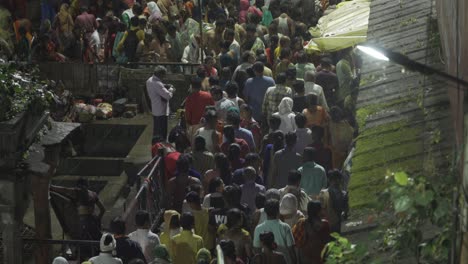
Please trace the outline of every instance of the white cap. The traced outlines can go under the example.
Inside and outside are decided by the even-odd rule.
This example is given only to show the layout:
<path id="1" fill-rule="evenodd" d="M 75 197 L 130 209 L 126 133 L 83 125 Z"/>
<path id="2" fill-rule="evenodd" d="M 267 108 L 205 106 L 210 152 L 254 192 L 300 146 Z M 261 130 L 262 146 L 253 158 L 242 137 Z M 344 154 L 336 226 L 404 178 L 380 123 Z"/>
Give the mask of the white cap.
<path id="1" fill-rule="evenodd" d="M 104 233 L 101 238 L 100 241 L 100 251 L 103 252 L 111 252 L 115 250 L 116 246 L 116 242 L 112 234 L 106 233 Z M 105 245 L 105 241 L 107 236 L 109 236 L 112 238 L 112 242 L 107 245 Z"/>
<path id="2" fill-rule="evenodd" d="M 283 215 L 288 215 L 296 213 L 297 211 L 298 204 L 296 196 L 290 193 L 286 194 L 285 194 L 280 203 L 280 214 Z"/>

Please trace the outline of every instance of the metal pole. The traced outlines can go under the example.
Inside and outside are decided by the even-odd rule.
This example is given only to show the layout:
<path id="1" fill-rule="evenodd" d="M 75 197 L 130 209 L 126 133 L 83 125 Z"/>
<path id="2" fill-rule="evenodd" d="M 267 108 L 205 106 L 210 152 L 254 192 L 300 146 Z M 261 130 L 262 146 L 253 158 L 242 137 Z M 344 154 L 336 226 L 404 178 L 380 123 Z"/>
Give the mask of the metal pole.
<path id="1" fill-rule="evenodd" d="M 204 58 L 204 50 L 203 33 L 203 9 L 201 0 L 198 0 L 198 5 L 200 9 L 200 20 L 199 24 L 200 36 L 200 54 L 201 58 L 200 63 L 203 64 Z"/>

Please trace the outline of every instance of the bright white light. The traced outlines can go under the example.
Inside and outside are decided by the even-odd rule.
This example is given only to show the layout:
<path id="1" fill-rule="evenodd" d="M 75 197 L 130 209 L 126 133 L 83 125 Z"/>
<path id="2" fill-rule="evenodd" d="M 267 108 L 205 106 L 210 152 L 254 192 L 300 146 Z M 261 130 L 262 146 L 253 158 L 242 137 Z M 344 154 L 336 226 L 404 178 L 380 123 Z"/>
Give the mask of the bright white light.
<path id="1" fill-rule="evenodd" d="M 373 48 L 367 46 L 357 45 L 357 48 L 361 51 L 368 55 L 373 57 L 379 60 L 388 61 L 390 59 L 381 52 Z"/>

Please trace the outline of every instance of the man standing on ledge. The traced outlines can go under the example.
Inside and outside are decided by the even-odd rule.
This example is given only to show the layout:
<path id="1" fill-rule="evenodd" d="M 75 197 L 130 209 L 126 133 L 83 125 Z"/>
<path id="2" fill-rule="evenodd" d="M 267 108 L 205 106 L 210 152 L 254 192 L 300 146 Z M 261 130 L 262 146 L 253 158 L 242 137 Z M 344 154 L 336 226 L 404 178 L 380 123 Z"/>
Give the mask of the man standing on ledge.
<path id="1" fill-rule="evenodd" d="M 153 129 L 153 137 L 159 137 L 165 142 L 167 138 L 167 132 L 169 109 L 169 101 L 173 96 L 175 90 L 172 86 L 168 89 L 166 88 L 167 86 L 163 84 L 162 80 L 166 75 L 167 71 L 165 67 L 161 66 L 157 66 L 154 71 L 154 74 L 147 80 L 146 85 L 148 95 L 151 101 L 151 106 L 154 124 Z"/>

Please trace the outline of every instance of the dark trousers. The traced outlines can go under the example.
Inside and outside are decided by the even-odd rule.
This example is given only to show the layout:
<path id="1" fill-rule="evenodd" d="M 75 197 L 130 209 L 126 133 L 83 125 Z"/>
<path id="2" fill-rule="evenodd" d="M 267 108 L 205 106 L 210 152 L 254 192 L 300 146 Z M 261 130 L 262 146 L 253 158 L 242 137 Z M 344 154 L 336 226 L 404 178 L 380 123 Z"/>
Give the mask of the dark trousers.
<path id="1" fill-rule="evenodd" d="M 168 117 L 166 116 L 153 116 L 153 140 L 155 137 L 159 137 L 164 141 L 166 141 L 167 137 L 167 131 L 168 121 Z"/>

